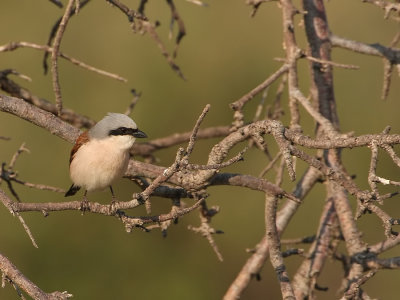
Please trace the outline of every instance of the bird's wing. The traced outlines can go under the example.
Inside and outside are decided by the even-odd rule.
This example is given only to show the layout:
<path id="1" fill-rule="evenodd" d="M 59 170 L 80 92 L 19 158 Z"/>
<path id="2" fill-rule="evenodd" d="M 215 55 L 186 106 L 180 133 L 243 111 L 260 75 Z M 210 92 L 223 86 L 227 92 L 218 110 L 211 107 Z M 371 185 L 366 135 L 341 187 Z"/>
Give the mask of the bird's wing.
<path id="1" fill-rule="evenodd" d="M 73 160 L 76 153 L 82 145 L 83 145 L 89 141 L 89 136 L 87 131 L 83 133 L 77 138 L 77 139 L 74 146 L 71 151 L 70 158 L 70 165 L 72 161 Z"/>

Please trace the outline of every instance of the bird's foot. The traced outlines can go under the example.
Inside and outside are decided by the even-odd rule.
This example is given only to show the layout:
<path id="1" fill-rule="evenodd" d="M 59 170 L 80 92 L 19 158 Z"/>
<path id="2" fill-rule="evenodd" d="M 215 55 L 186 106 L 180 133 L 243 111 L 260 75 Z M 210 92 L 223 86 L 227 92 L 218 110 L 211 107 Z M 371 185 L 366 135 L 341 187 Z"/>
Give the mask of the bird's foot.
<path id="1" fill-rule="evenodd" d="M 116 207 L 117 202 L 118 202 L 115 196 L 112 196 L 112 199 L 109 206 L 109 210 L 110 214 L 115 214 L 118 209 Z"/>
<path id="2" fill-rule="evenodd" d="M 86 196 L 85 195 L 81 202 L 80 209 L 82 212 L 82 216 L 86 211 L 90 211 L 89 201 L 88 201 Z"/>

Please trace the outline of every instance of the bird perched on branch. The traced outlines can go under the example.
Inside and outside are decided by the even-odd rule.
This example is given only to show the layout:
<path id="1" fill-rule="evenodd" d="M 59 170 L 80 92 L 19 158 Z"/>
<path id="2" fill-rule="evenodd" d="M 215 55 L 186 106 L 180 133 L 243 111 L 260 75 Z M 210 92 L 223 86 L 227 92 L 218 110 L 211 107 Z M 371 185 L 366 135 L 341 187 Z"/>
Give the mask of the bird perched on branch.
<path id="1" fill-rule="evenodd" d="M 85 188 L 84 201 L 87 201 L 87 192 L 103 189 L 109 187 L 111 192 L 113 201 L 116 199 L 111 185 L 118 179 L 122 177 L 127 168 L 130 156 L 129 151 L 137 138 L 145 138 L 148 136 L 139 129 L 134 121 L 126 115 L 117 113 L 108 113 L 103 119 L 96 124 L 88 131 L 81 134 L 77 139 L 70 155 L 70 177 L 73 183 L 65 195 L 65 197 L 74 195 L 81 188 Z"/>

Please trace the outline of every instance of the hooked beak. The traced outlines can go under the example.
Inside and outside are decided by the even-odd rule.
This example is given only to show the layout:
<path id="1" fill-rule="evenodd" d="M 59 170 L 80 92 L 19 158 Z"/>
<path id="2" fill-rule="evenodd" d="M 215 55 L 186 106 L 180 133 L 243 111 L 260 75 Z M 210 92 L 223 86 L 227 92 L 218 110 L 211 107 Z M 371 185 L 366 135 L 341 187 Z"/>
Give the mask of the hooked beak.
<path id="1" fill-rule="evenodd" d="M 131 134 L 135 137 L 138 138 L 147 138 L 147 135 L 142 131 L 138 129 L 136 130 Z"/>

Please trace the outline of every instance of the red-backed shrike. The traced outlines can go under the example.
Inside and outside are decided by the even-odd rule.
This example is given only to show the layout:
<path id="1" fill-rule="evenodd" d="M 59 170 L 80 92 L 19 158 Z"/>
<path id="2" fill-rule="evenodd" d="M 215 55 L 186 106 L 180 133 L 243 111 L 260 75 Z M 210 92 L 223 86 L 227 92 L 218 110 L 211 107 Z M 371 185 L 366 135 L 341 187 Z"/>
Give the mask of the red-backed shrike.
<path id="1" fill-rule="evenodd" d="M 129 151 L 137 138 L 144 138 L 148 136 L 145 133 L 138 129 L 136 124 L 131 118 L 126 115 L 117 113 L 108 113 L 104 118 L 95 125 L 88 131 L 81 134 L 77 139 L 70 155 L 70 176 L 73 183 L 65 195 L 65 197 L 74 195 L 80 188 L 85 188 L 84 201 L 88 192 L 103 189 L 109 186 L 113 199 L 115 198 L 111 184 L 123 176 L 127 168 L 130 156 Z"/>

